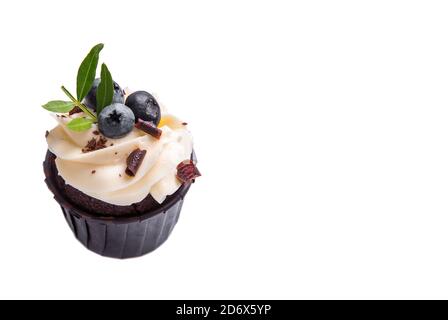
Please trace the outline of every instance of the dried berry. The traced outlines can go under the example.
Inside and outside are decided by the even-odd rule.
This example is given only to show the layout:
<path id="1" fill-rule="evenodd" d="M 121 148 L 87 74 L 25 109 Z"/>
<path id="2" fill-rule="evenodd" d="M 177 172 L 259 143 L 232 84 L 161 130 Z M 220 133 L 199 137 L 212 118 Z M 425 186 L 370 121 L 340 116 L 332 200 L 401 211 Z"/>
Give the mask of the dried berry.
<path id="1" fill-rule="evenodd" d="M 185 160 L 180 163 L 177 167 L 177 178 L 182 182 L 186 182 L 191 181 L 200 176 L 202 176 L 201 175 L 195 164 L 192 160 Z"/>

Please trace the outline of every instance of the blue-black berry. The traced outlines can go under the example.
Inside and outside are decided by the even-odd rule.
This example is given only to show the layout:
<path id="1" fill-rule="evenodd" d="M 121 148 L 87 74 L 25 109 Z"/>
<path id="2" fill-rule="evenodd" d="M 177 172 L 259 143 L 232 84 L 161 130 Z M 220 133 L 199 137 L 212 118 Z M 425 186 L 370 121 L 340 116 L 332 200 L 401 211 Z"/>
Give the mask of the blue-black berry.
<path id="1" fill-rule="evenodd" d="M 96 94 L 98 86 L 102 79 L 98 78 L 97 77 L 94 81 L 92 86 L 90 90 L 84 99 L 83 102 L 85 105 L 94 111 L 96 111 Z M 123 104 L 124 102 L 124 92 L 118 84 L 114 81 L 114 92 L 113 96 L 112 103 L 119 103 Z"/>
<path id="2" fill-rule="evenodd" d="M 137 91 L 128 96 L 126 100 L 126 104 L 133 112 L 135 116 L 136 122 L 138 118 L 139 119 L 150 122 L 155 126 L 159 124 L 161 116 L 160 108 L 158 103 L 152 95 L 147 92 L 143 91 Z"/>
<path id="3" fill-rule="evenodd" d="M 132 130 L 134 126 L 135 118 L 132 110 L 123 104 L 117 103 L 113 103 L 102 110 L 98 117 L 98 123 L 99 131 L 106 137 L 114 139 L 120 138 L 126 135 Z"/>

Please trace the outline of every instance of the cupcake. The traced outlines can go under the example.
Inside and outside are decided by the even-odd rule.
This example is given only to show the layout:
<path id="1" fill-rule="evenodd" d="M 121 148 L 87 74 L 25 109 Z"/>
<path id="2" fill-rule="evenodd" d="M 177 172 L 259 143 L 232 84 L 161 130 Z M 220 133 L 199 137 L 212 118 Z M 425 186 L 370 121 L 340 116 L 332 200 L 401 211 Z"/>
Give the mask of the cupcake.
<path id="1" fill-rule="evenodd" d="M 102 64 L 100 78 L 95 78 L 100 52 L 104 47 L 98 43 L 89 53 L 79 67 L 77 79 L 77 93 L 76 98 L 66 88 L 62 87 L 69 100 L 53 100 L 42 106 L 52 113 L 58 125 L 46 134 L 48 149 L 44 163 L 45 182 L 61 207 L 64 216 L 75 237 L 88 249 L 101 255 L 116 258 L 128 258 L 140 256 L 153 251 L 166 241 L 178 220 L 184 199 L 191 185 L 200 174 L 196 166 L 192 137 L 186 123 L 162 109 L 154 96 L 145 91 L 130 92 L 121 88 L 113 79 L 107 66 Z"/>

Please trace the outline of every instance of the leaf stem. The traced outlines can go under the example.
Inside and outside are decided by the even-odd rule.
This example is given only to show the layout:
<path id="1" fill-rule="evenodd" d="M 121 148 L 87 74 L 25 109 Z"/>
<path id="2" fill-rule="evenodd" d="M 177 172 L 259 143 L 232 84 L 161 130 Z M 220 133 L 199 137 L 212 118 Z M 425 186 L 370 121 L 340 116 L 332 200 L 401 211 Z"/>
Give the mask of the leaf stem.
<path id="1" fill-rule="evenodd" d="M 97 119 L 96 115 L 89 110 L 86 106 L 75 98 L 74 97 L 64 86 L 61 86 L 62 91 L 70 98 L 73 102 L 78 107 L 91 118 L 92 118 L 95 123 L 97 120 Z"/>

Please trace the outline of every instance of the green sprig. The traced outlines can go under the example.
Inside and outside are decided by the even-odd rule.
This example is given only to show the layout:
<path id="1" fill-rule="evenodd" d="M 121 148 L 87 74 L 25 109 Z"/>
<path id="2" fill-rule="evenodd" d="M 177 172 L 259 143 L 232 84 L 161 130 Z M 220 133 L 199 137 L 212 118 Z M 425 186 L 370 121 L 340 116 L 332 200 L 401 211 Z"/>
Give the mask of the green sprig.
<path id="1" fill-rule="evenodd" d="M 88 109 L 84 104 L 75 98 L 74 97 L 64 86 L 61 86 L 62 91 L 72 100 L 72 102 L 91 118 L 94 122 L 97 122 L 97 118 L 95 114 Z"/>
<path id="2" fill-rule="evenodd" d="M 75 104 L 75 103 L 71 101 L 67 101 L 55 100 L 49 102 L 44 105 L 42 105 L 43 108 L 49 111 L 56 113 L 66 113 L 70 111 L 74 108 Z"/>
<path id="3" fill-rule="evenodd" d="M 92 119 L 84 118 L 83 118 L 79 117 L 81 118 L 76 118 L 67 123 L 67 128 L 68 128 L 73 131 L 77 132 L 81 132 L 87 130 L 91 128 L 93 122 Z"/>
<path id="4" fill-rule="evenodd" d="M 103 108 L 111 104 L 113 99 L 114 88 L 112 76 L 107 67 L 103 62 L 101 69 L 101 80 L 98 86 L 96 96 L 96 106 L 97 114 L 100 114 Z"/>
<path id="5" fill-rule="evenodd" d="M 87 94 L 92 86 L 93 82 L 94 81 L 100 53 L 104 46 L 102 43 L 101 43 L 94 46 L 87 55 L 82 62 L 78 70 L 77 79 L 77 97 L 80 102 Z"/>
<path id="6" fill-rule="evenodd" d="M 96 96 L 97 100 L 96 114 L 93 112 L 82 102 L 92 87 L 95 77 L 99 59 L 99 55 L 104 46 L 102 43 L 94 46 L 83 60 L 78 70 L 77 79 L 77 99 L 63 86 L 60 87 L 71 101 L 54 100 L 47 103 L 41 107 L 49 111 L 57 113 L 69 113 L 73 108 L 77 107 L 83 111 L 86 117 L 75 118 L 66 124 L 69 129 L 78 132 L 87 130 L 91 127 L 93 123 L 98 122 L 97 116 L 104 107 L 112 103 L 114 90 L 113 81 L 112 77 L 106 65 L 103 63 L 101 70 L 101 81 L 98 87 Z"/>

